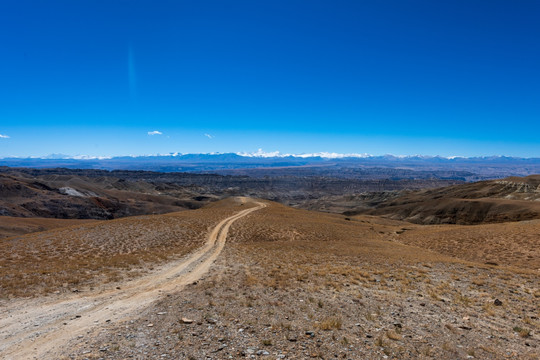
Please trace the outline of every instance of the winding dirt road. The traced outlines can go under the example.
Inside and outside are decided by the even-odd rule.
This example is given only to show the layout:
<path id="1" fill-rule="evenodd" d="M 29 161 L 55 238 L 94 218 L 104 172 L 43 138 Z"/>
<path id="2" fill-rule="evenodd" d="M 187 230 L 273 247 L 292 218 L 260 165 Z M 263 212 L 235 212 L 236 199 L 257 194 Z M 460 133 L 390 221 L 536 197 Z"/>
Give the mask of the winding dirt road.
<path id="1" fill-rule="evenodd" d="M 69 299 L 57 300 L 43 299 L 19 300 L 0 309 L 0 359 L 55 359 L 61 356 L 61 350 L 67 343 L 80 337 L 90 329 L 113 322 L 125 320 L 143 309 L 166 293 L 181 290 L 184 286 L 198 280 L 206 273 L 223 249 L 229 229 L 233 222 L 266 206 L 263 202 L 256 202 L 257 206 L 242 211 L 221 221 L 211 232 L 205 245 L 188 257 L 178 261 L 170 263 L 158 271 L 122 285 L 121 289 L 93 295 L 75 295 Z"/>

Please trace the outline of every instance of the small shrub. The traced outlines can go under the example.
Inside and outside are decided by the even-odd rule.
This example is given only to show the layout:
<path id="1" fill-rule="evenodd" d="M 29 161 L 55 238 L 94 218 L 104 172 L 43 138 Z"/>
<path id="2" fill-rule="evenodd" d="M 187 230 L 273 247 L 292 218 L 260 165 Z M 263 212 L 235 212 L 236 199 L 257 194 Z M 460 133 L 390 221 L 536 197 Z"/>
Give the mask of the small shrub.
<path id="1" fill-rule="evenodd" d="M 397 341 L 400 340 L 402 340 L 402 336 L 397 333 L 397 332 L 393 330 L 390 330 L 386 332 L 386 335 L 389 339 Z"/>
<path id="2" fill-rule="evenodd" d="M 269 339 L 266 339 L 262 340 L 262 345 L 266 346 L 270 346 L 272 345 L 272 341 Z"/>
<path id="3" fill-rule="evenodd" d="M 316 325 L 319 329 L 324 330 L 341 329 L 342 325 L 342 323 L 341 319 L 335 317 L 331 317 L 324 320 L 317 324 Z"/>
<path id="4" fill-rule="evenodd" d="M 516 326 L 516 327 L 513 328 L 514 331 L 518 333 L 520 337 L 525 338 L 529 337 L 530 335 L 530 330 Z"/>

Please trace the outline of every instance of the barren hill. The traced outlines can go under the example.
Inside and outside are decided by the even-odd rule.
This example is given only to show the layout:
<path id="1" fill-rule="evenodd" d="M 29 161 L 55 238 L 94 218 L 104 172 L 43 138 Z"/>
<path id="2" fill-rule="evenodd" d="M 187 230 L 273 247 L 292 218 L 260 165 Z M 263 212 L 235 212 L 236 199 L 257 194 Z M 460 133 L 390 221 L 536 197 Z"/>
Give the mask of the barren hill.
<path id="1" fill-rule="evenodd" d="M 288 204 L 302 204 L 309 199 L 317 199 L 332 195 L 370 191 L 399 191 L 405 189 L 420 189 L 463 182 L 452 178 L 452 172 L 441 172 L 449 178 L 431 178 L 432 174 L 410 171 L 370 169 L 349 175 L 366 177 L 361 179 L 342 177 L 308 176 L 301 169 L 289 169 L 284 176 L 267 177 L 227 176 L 212 174 L 166 173 L 116 170 L 112 171 L 85 169 L 33 169 L 0 167 L 0 217 L 4 216 L 0 229 L 0 237 L 56 227 L 66 222 L 38 219 L 42 218 L 59 219 L 110 219 L 143 214 L 158 214 L 200 207 L 208 202 L 231 196 L 251 196 L 273 200 Z M 12 220 L 13 216 L 36 220 Z M 391 175 L 395 180 L 386 179 Z"/>
<path id="2" fill-rule="evenodd" d="M 476 226 L 423 226 L 372 216 L 353 217 L 294 209 L 272 202 L 234 197 L 198 209 L 163 215 L 131 217 L 80 225 L 0 240 L 0 295 L 0 356 L 7 358 L 94 358 L 124 359 L 129 358 L 276 358 L 285 359 L 308 358 L 403 359 L 436 358 L 537 359 L 540 344 L 537 300 L 540 296 L 538 221 Z M 495 242 L 487 243 L 490 233 L 501 233 Z M 505 238 L 512 234 L 511 243 L 505 243 Z"/>
<path id="3" fill-rule="evenodd" d="M 500 180 L 483 181 L 474 183 L 457 185 L 447 187 L 394 194 L 388 199 L 382 198 L 382 201 L 375 202 L 371 208 L 364 206 L 346 211 L 347 215 L 360 214 L 382 215 L 390 218 L 424 224 L 474 224 L 529 220 L 540 218 L 540 175 L 535 175 L 522 178 L 512 177 Z M 365 198 L 370 199 L 369 193 Z"/>
<path id="4" fill-rule="evenodd" d="M 120 180 L 130 189 L 133 185 L 147 183 L 154 186 L 176 187 L 219 196 L 253 196 L 283 202 L 303 200 L 307 198 L 350 193 L 381 191 L 395 191 L 407 189 L 421 189 L 452 185 L 464 182 L 464 178 L 447 171 L 434 174 L 408 170 L 371 168 L 360 171 L 348 171 L 344 169 L 334 169 L 330 172 L 306 171 L 305 167 L 295 167 L 276 172 L 271 169 L 259 169 L 245 173 L 241 171 L 235 175 L 221 175 L 209 173 L 199 173 L 135 171 L 117 170 L 112 171 L 83 169 L 65 169 L 61 168 L 45 169 L 14 168 L 0 167 L 0 174 L 9 175 L 19 178 L 34 179 L 47 181 L 51 179 L 64 180 L 72 178 L 87 178 L 102 182 L 110 178 L 112 182 Z"/>
<path id="5" fill-rule="evenodd" d="M 62 219 L 33 217 L 33 218 L 12 217 L 8 216 L 0 216 L 0 239 L 13 236 L 59 228 L 80 224 L 89 223 L 95 220 Z"/>
<path id="6" fill-rule="evenodd" d="M 36 177 L 17 172 L 11 172 L 7 174 L 0 174 L 0 215 L 20 217 L 42 217 L 66 219 L 108 219 L 134 215 L 171 212 L 186 209 L 196 208 L 207 202 L 207 198 L 203 196 L 194 189 L 168 184 L 154 184 L 142 181 L 128 181 L 110 176 L 96 177 L 90 177 L 71 175 L 50 174 Z"/>

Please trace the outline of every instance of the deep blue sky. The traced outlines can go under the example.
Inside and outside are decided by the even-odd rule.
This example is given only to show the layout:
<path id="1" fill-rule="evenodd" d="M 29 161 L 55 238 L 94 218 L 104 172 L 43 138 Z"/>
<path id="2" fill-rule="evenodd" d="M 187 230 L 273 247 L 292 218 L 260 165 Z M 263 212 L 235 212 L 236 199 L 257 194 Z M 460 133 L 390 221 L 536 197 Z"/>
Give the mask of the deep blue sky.
<path id="1" fill-rule="evenodd" d="M 95 1 L 44 1 L 4 0 L 0 2 L 0 135 L 0 153 L 0 157 L 38 155 L 54 153 L 100 155 L 150 154 L 176 152 L 228 152 L 265 150 L 298 153 L 325 151 L 348 153 L 395 154 L 540 156 L 540 1 L 404 1 L 274 1 Z M 156 130 L 163 134 L 147 135 Z"/>

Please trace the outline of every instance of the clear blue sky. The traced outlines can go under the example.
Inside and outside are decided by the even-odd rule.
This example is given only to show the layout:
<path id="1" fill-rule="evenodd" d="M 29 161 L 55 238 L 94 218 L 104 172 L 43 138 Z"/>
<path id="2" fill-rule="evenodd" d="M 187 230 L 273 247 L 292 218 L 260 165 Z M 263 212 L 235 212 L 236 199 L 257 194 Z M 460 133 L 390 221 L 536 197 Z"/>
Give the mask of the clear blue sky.
<path id="1" fill-rule="evenodd" d="M 325 151 L 345 153 L 459 155 L 504 155 L 540 157 L 540 1 L 430 1 L 307 1 L 162 1 L 94 0 L 46 1 L 2 0 L 0 8 L 0 157 L 42 155 L 53 153 L 99 155 L 150 154 L 176 152 L 228 152 L 265 150 L 298 153 Z M 148 135 L 155 130 L 163 134 Z"/>

